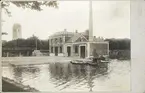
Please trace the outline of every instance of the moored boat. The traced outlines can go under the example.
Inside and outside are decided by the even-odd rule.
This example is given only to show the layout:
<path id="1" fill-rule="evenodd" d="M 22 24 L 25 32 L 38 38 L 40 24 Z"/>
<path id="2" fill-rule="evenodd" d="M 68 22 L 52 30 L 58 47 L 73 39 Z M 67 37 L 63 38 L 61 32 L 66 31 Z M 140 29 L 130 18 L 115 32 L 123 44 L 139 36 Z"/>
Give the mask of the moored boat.
<path id="1" fill-rule="evenodd" d="M 97 59 L 97 62 L 93 62 L 93 57 L 88 57 L 90 58 L 87 58 L 83 60 L 74 60 L 70 61 L 70 63 L 75 64 L 81 65 L 85 65 L 98 66 L 100 67 L 107 66 L 109 62 L 109 60 L 103 59 L 105 60 Z"/>
<path id="2" fill-rule="evenodd" d="M 69 62 L 73 64 L 77 64 L 80 65 L 78 64 L 82 65 L 86 65 L 88 63 L 82 60 L 73 60 Z"/>

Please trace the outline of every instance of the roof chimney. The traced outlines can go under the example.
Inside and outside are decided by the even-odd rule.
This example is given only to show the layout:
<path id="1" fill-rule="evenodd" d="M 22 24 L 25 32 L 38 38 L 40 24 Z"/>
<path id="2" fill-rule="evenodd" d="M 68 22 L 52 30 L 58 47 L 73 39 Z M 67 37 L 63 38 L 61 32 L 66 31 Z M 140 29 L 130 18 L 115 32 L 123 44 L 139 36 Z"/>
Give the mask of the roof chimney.
<path id="1" fill-rule="evenodd" d="M 78 33 L 78 30 L 76 30 L 75 33 Z"/>
<path id="2" fill-rule="evenodd" d="M 64 29 L 64 31 L 67 31 L 67 29 Z"/>

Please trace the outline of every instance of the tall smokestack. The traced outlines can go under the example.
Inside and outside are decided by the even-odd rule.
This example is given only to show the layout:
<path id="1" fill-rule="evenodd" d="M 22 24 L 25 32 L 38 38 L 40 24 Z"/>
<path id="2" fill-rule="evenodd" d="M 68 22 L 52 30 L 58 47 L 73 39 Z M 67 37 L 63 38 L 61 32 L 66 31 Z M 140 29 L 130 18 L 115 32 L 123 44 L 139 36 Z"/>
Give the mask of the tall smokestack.
<path id="1" fill-rule="evenodd" d="M 92 7 L 92 0 L 90 0 L 89 5 L 89 41 L 93 41 L 93 20 Z"/>

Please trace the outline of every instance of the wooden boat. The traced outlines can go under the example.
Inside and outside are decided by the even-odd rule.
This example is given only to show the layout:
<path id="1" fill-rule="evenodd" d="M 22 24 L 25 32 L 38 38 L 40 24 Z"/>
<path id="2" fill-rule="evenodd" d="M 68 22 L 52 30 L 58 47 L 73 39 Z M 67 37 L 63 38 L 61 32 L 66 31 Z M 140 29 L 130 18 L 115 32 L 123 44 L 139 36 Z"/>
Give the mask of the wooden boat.
<path id="1" fill-rule="evenodd" d="M 97 66 L 102 67 L 103 66 L 107 66 L 109 62 L 109 60 L 97 60 L 100 62 L 93 62 L 93 58 L 87 58 L 83 60 L 74 60 L 70 61 L 70 63 L 80 65 L 86 65 Z"/>
<path id="2" fill-rule="evenodd" d="M 82 60 L 73 60 L 71 61 L 70 62 L 70 63 L 75 64 L 82 65 L 86 65 L 88 63 Z"/>
<path id="3" fill-rule="evenodd" d="M 98 60 L 101 62 L 89 62 L 88 65 L 101 67 L 105 67 L 108 66 L 109 61 Z"/>

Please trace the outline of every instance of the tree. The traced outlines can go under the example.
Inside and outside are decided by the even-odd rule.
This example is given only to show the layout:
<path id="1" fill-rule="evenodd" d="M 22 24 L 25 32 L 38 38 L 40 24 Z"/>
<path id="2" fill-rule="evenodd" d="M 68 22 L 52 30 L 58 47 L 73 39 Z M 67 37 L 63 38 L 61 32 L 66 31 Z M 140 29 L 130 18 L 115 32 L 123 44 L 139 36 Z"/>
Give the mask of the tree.
<path id="1" fill-rule="evenodd" d="M 30 37 L 26 39 L 21 39 L 13 40 L 3 43 L 3 47 L 6 48 L 17 48 L 15 47 L 20 48 L 29 48 L 33 49 L 36 48 L 36 38 L 37 40 L 37 47 L 38 49 L 47 50 L 49 49 L 49 41 L 47 40 L 41 40 L 37 37 L 35 36 L 31 36 L 33 37 Z"/>
<path id="2" fill-rule="evenodd" d="M 34 10 L 40 11 L 43 10 L 42 7 L 43 6 L 55 7 L 56 9 L 58 7 L 57 4 L 58 6 L 57 1 L 2 1 L 1 4 L 2 9 L 4 9 L 5 13 L 7 13 L 10 17 L 11 15 L 11 13 L 8 8 L 10 5 L 10 4 L 14 4 L 15 6 L 20 7 L 24 9 L 28 8 Z"/>
<path id="3" fill-rule="evenodd" d="M 109 49 L 112 50 L 130 50 L 130 44 L 131 40 L 129 39 L 107 39 L 104 41 L 108 41 L 109 43 Z"/>

